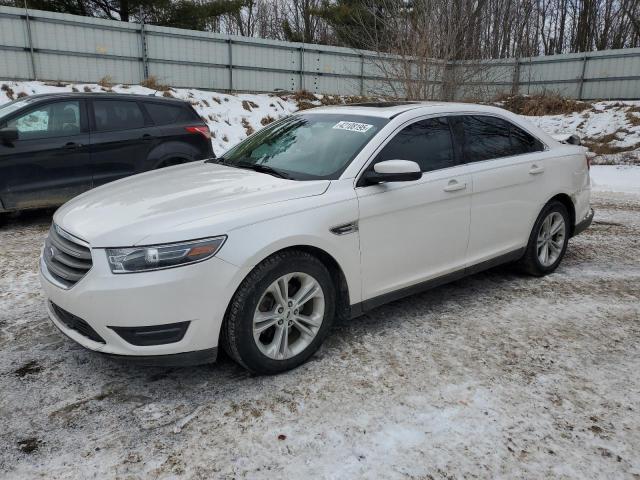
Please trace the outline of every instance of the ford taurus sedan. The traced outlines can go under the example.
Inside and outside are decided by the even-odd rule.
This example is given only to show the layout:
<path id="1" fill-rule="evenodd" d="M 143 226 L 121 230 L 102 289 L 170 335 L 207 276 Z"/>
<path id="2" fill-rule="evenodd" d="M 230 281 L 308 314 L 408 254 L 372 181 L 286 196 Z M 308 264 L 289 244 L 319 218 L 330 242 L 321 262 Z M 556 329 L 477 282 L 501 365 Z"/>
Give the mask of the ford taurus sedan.
<path id="1" fill-rule="evenodd" d="M 51 320 L 63 333 L 90 350 L 147 363 L 192 364 L 214 361 L 219 346 L 244 367 L 258 373 L 275 373 L 296 367 L 312 355 L 327 336 L 334 319 L 356 316 L 384 303 L 507 262 L 518 262 L 526 272 L 539 277 L 554 271 L 563 258 L 569 239 L 591 224 L 589 165 L 583 147 L 560 143 L 515 115 L 498 108 L 461 104 L 432 104 L 403 102 L 320 108 L 289 116 L 253 134 L 218 159 L 196 162 L 134 176 L 90 191 L 66 203 L 56 213 L 41 257 L 41 279 Z"/>

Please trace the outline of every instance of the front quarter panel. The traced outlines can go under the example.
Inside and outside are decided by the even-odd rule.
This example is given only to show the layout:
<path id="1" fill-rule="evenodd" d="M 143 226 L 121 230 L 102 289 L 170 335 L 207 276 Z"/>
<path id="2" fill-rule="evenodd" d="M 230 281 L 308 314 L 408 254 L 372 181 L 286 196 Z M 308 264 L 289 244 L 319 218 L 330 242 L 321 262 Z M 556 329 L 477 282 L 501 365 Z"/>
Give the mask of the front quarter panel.
<path id="1" fill-rule="evenodd" d="M 255 266 L 270 255 L 281 250 L 297 246 L 309 246 L 323 250 L 334 258 L 344 273 L 347 282 L 351 304 L 361 301 L 360 264 L 359 236 L 357 231 L 342 235 L 336 235 L 329 230 L 333 227 L 356 221 L 358 217 L 358 206 L 352 182 L 348 180 L 333 181 L 324 195 L 293 200 L 295 207 L 293 213 L 288 212 L 294 205 L 272 205 L 271 209 L 281 209 L 283 214 L 271 216 L 268 220 L 259 220 L 227 232 L 228 237 L 227 241 L 217 256 L 223 260 L 239 267 L 238 275 L 234 281 L 236 288 Z"/>

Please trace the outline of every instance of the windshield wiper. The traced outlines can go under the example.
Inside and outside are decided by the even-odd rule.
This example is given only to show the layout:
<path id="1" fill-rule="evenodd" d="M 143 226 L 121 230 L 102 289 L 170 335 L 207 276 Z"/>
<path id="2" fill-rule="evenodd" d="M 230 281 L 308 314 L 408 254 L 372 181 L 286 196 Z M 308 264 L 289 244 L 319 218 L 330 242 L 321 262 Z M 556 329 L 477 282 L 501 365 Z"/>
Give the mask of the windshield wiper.
<path id="1" fill-rule="evenodd" d="M 269 174 L 284 179 L 293 179 L 291 176 L 279 170 L 263 164 L 259 164 L 242 160 L 231 162 L 228 161 L 223 157 L 206 160 L 206 163 L 212 163 L 244 169 L 249 169 L 257 172 Z"/>
<path id="2" fill-rule="evenodd" d="M 285 173 L 279 170 L 273 168 L 269 166 L 262 164 L 258 164 L 250 162 L 245 161 L 229 162 L 225 162 L 223 158 L 218 163 L 223 165 L 228 166 L 245 169 L 249 169 L 257 172 L 264 173 L 281 178 L 286 179 L 292 179 L 292 177 Z"/>

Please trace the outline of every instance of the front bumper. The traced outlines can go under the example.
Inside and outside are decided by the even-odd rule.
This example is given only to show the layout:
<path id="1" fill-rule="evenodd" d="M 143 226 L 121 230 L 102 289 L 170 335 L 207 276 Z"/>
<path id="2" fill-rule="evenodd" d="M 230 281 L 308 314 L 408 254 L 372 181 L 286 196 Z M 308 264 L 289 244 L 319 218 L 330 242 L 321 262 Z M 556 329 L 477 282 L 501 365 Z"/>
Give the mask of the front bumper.
<path id="1" fill-rule="evenodd" d="M 572 237 L 581 233 L 588 228 L 591 224 L 593 220 L 594 216 L 594 210 L 590 207 L 588 214 L 580 221 L 575 225 Z"/>
<path id="2" fill-rule="evenodd" d="M 41 261 L 40 281 L 48 300 L 47 307 L 50 319 L 63 334 L 88 349 L 117 358 L 128 358 L 144 364 L 183 364 L 205 363 L 215 360 L 219 334 L 226 308 L 235 290 L 235 279 L 238 273 L 238 268 L 216 257 L 197 264 L 158 271 L 127 274 L 114 274 L 109 270 L 104 249 L 92 249 L 93 267 L 82 279 L 70 288 L 65 289 L 51 281 L 45 266 Z M 148 327 L 189 321 L 189 326 L 183 338 L 176 342 L 157 345 L 134 345 L 128 342 L 110 327 Z M 89 325 L 105 343 L 99 342 L 82 333 L 82 329 L 70 328 L 61 318 L 51 302 Z"/>

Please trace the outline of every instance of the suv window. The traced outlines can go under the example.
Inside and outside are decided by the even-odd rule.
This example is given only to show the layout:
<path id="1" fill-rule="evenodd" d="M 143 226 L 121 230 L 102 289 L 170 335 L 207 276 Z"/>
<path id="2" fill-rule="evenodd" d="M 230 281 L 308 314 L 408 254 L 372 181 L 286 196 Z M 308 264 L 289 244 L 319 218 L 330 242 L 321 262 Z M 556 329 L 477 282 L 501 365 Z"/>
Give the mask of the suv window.
<path id="1" fill-rule="evenodd" d="M 144 117 L 136 101 L 105 100 L 97 100 L 93 102 L 96 127 L 97 131 L 103 131 L 126 130 L 144 127 L 145 123 Z"/>
<path id="2" fill-rule="evenodd" d="M 183 122 L 200 119 L 185 106 L 177 105 L 171 105 L 156 103 L 149 103 L 145 102 L 144 106 L 155 125 L 165 125 L 178 122 Z"/>
<path id="3" fill-rule="evenodd" d="M 381 161 L 398 159 L 414 161 L 420 165 L 422 171 L 426 172 L 449 167 L 456 165 L 450 129 L 446 118 L 442 117 L 422 120 L 414 123 L 401 130 L 382 150 L 376 159 L 375 164 Z"/>
<path id="4" fill-rule="evenodd" d="M 466 162 L 474 162 L 511 156 L 543 150 L 543 144 L 534 137 L 518 127 L 505 120 L 496 117 L 477 115 L 462 116 L 460 121 L 463 137 L 461 141 Z"/>
<path id="5" fill-rule="evenodd" d="M 81 130 L 80 107 L 80 101 L 75 101 L 55 102 L 40 106 L 33 109 L 8 121 L 6 126 L 9 128 L 14 128 L 18 130 L 20 139 L 30 139 L 55 137 L 75 135 L 79 134 Z"/>

